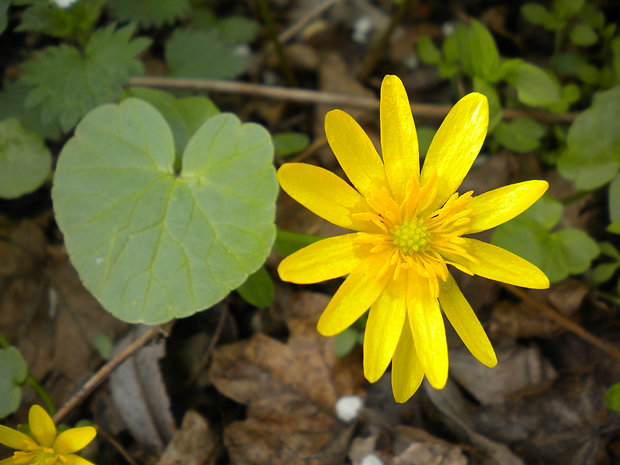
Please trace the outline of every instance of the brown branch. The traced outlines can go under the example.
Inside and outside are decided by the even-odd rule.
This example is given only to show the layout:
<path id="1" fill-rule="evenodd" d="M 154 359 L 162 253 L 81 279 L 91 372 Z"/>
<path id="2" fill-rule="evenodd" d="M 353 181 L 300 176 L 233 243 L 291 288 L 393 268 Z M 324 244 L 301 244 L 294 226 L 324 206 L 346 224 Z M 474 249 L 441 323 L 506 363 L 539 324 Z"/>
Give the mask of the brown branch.
<path id="1" fill-rule="evenodd" d="M 112 372 L 123 362 L 141 348 L 147 344 L 160 334 L 168 335 L 171 325 L 165 326 L 159 326 L 153 327 L 148 330 L 105 364 L 72 396 L 54 416 L 54 422 L 57 424 L 73 409 L 83 402 L 95 389 L 103 383 Z"/>
<path id="2" fill-rule="evenodd" d="M 586 330 L 577 323 L 566 317 L 550 306 L 536 299 L 523 290 L 508 284 L 502 284 L 503 287 L 522 300 L 543 313 L 548 318 L 552 320 L 557 324 L 567 330 L 570 331 L 583 340 L 600 349 L 616 360 L 620 362 L 620 350 L 613 345 L 599 338 Z"/>
<path id="3" fill-rule="evenodd" d="M 379 107 L 378 99 L 371 97 L 314 90 L 263 85 L 236 81 L 230 81 L 143 76 L 144 77 L 131 77 L 129 85 L 134 86 L 140 86 L 176 89 L 189 89 L 212 92 L 251 95 L 261 98 L 294 101 L 300 103 L 328 105 L 332 107 L 351 107 L 375 110 Z M 529 116 L 548 123 L 571 123 L 578 114 L 572 113 L 554 114 L 549 112 L 533 110 L 529 111 L 513 109 L 505 109 L 503 113 L 504 118 L 511 119 L 524 116 Z M 415 116 L 442 120 L 452 107 L 447 105 L 417 103 L 412 106 Z"/>

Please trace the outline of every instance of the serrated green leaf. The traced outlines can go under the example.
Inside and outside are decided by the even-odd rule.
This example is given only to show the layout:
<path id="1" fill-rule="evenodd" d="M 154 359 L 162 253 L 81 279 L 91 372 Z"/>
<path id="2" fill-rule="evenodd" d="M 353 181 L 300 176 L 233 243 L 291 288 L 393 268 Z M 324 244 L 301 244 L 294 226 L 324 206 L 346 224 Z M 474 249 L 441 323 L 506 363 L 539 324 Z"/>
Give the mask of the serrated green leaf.
<path id="1" fill-rule="evenodd" d="M 129 1 L 125 0 L 109 0 L 108 4 L 111 12 L 112 16 L 122 21 L 131 21 L 147 27 L 154 26 L 160 26 L 167 23 L 170 23 L 177 19 L 190 9 L 190 0 L 133 0 Z"/>
<path id="2" fill-rule="evenodd" d="M 237 53 L 234 47 L 224 42 L 216 31 L 205 32 L 186 29 L 177 29 L 166 43 L 165 48 L 166 61 L 173 76 L 193 78 L 222 79 L 237 77 L 247 69 L 247 58 Z"/>
<path id="3" fill-rule="evenodd" d="M 59 138 L 61 134 L 60 126 L 55 122 L 44 123 L 40 113 L 37 109 L 26 107 L 25 102 L 27 96 L 32 89 L 32 87 L 5 79 L 4 85 L 4 89 L 0 94 L 0 120 L 8 118 L 17 118 L 25 128 L 35 133 L 44 138 L 55 140 Z"/>
<path id="4" fill-rule="evenodd" d="M 322 236 L 297 233 L 277 228 L 275 242 L 273 246 L 273 250 L 287 256 L 298 250 L 319 240 L 324 239 L 324 237 Z"/>
<path id="5" fill-rule="evenodd" d="M 561 97 L 560 91 L 560 87 L 556 80 L 540 68 L 530 63 L 525 62 L 519 59 L 512 59 L 504 62 L 502 68 L 503 77 L 507 83 L 511 85 L 517 89 L 518 98 L 522 103 L 532 106 L 548 106 L 553 105 L 559 102 Z"/>
<path id="6" fill-rule="evenodd" d="M 282 157 L 290 156 L 301 152 L 307 148 L 310 142 L 309 138 L 306 134 L 295 132 L 284 132 L 282 133 L 274 134 L 273 139 L 276 155 Z"/>
<path id="7" fill-rule="evenodd" d="M 16 347 L 11 346 L 4 349 L 0 349 L 0 373 L 3 373 L 0 377 L 0 419 L 14 412 L 18 409 L 21 402 L 21 391 L 20 384 L 24 382 L 27 376 L 28 370 L 26 362 L 20 352 Z"/>
<path id="8" fill-rule="evenodd" d="M 260 25 L 252 19 L 240 16 L 233 16 L 218 20 L 216 28 L 220 36 L 225 42 L 233 44 L 248 43 L 256 39 L 260 30 Z"/>
<path id="9" fill-rule="evenodd" d="M 7 198 L 16 198 L 35 190 L 43 184 L 50 174 L 52 161 L 51 154 L 39 136 L 23 128 L 17 119 L 12 118 L 0 121 L 0 197 Z"/>
<path id="10" fill-rule="evenodd" d="M 611 182 L 609 186 L 609 193 L 608 197 L 610 222 L 615 222 L 620 221 L 620 174 L 618 174 Z"/>
<path id="11" fill-rule="evenodd" d="M 65 38 L 72 38 L 79 41 L 83 41 L 88 37 L 100 15 L 105 0 L 82 0 L 73 4 L 67 8 L 62 8 L 52 2 L 37 2 L 32 4 L 22 13 L 20 25 L 15 29 L 19 31 L 31 31 L 44 33 L 51 36 Z"/>
<path id="12" fill-rule="evenodd" d="M 498 70 L 500 62 L 499 54 L 494 39 L 486 27 L 478 21 L 472 19 L 469 26 L 460 26 L 456 31 L 459 53 L 459 57 L 464 70 L 468 75 L 481 77 L 486 81 L 490 83 L 495 83 L 498 79 Z"/>
<path id="13" fill-rule="evenodd" d="M 570 34 L 570 38 L 573 43 L 577 45 L 584 46 L 589 46 L 594 44 L 598 41 L 598 37 L 594 29 L 587 25 L 578 23 L 571 28 Z"/>
<path id="14" fill-rule="evenodd" d="M 141 74 L 143 70 L 141 62 L 134 57 L 148 46 L 149 40 L 145 38 L 130 39 L 135 26 L 128 26 L 118 29 L 111 26 L 94 31 L 83 54 L 76 48 L 64 44 L 49 47 L 38 53 L 35 58 L 23 64 L 25 71 L 20 82 L 34 87 L 26 101 L 27 106 L 40 106 L 43 121 L 58 121 L 63 130 L 69 131 L 82 116 L 98 105 L 116 100 L 122 89 L 132 75 Z"/>
<path id="15" fill-rule="evenodd" d="M 520 117 L 510 121 L 500 123 L 493 132 L 493 136 L 505 147 L 516 152 L 525 152 L 532 151 L 540 145 L 540 139 L 543 135 L 545 131 L 544 127 L 535 120 L 528 117 Z"/>
<path id="16" fill-rule="evenodd" d="M 611 180 L 616 174 L 620 165 L 620 133 L 617 129 L 617 123 L 620 118 L 620 85 L 597 95 L 591 107 L 582 112 L 577 116 L 569 129 L 567 143 L 567 150 L 558 161 L 558 167 L 561 175 L 573 181 L 579 190 L 590 190 L 605 184 Z"/>
<path id="17" fill-rule="evenodd" d="M 175 143 L 176 150 L 178 154 L 183 152 L 188 141 L 197 129 L 207 120 L 211 117 L 219 113 L 219 110 L 211 100 L 207 97 L 195 96 L 180 98 L 176 98 L 171 94 L 167 92 L 155 89 L 141 88 L 136 87 L 128 89 L 123 93 L 123 98 L 132 97 L 139 98 L 146 101 L 155 107 L 164 117 L 172 130 Z"/>
<path id="18" fill-rule="evenodd" d="M 441 54 L 440 50 L 436 47 L 429 35 L 422 35 L 417 44 L 417 50 L 419 58 L 425 63 L 430 64 L 438 64 L 441 60 Z"/>
<path id="19" fill-rule="evenodd" d="M 620 412 L 620 382 L 611 386 L 607 391 L 605 395 L 605 404 L 608 408 L 617 412 Z"/>
<path id="20" fill-rule="evenodd" d="M 257 271 L 249 276 L 245 282 L 237 289 L 237 291 L 245 301 L 258 308 L 264 308 L 269 306 L 273 301 L 275 295 L 275 291 L 273 281 L 264 266 Z"/>
<path id="21" fill-rule="evenodd" d="M 333 338 L 333 352 L 335 356 L 341 358 L 346 356 L 354 349 L 358 342 L 359 336 L 359 332 L 353 328 L 349 327 L 342 332 L 337 335 Z"/>
<path id="22" fill-rule="evenodd" d="M 604 263 L 602 264 L 596 265 L 592 271 L 592 278 L 594 282 L 599 283 L 603 283 L 609 280 L 620 266 L 620 263 Z"/>
<path id="23" fill-rule="evenodd" d="M 265 129 L 253 123 L 243 124 L 232 114 L 219 114 L 207 120 L 194 134 L 185 148 L 179 173 L 174 170 L 175 157 L 172 133 L 164 118 L 147 102 L 128 98 L 119 105 L 104 105 L 92 111 L 77 126 L 75 135 L 62 150 L 57 167 L 52 194 L 57 221 L 65 236 L 65 243 L 71 259 L 85 285 L 108 311 L 124 321 L 155 324 L 190 315 L 213 305 L 239 286 L 262 265 L 271 248 L 275 235 L 274 217 L 277 192 L 271 137 Z"/>

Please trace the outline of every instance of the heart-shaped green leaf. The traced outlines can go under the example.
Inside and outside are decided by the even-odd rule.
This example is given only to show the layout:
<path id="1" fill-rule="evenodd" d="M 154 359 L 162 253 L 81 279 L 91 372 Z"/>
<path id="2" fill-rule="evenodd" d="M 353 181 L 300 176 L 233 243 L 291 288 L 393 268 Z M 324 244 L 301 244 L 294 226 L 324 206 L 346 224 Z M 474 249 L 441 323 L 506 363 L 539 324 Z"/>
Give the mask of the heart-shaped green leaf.
<path id="1" fill-rule="evenodd" d="M 0 419 L 16 411 L 20 404 L 22 396 L 20 384 L 24 382 L 27 376 L 28 371 L 26 362 L 20 352 L 16 347 L 11 346 L 5 349 L 0 349 L 0 373 L 3 373 L 0 377 Z"/>
<path id="2" fill-rule="evenodd" d="M 117 105 L 104 105 L 90 112 L 77 127 L 75 135 L 65 146 L 60 156 L 52 194 L 58 223 L 65 236 L 67 250 L 85 285 L 112 314 L 126 321 L 154 324 L 189 315 L 213 305 L 242 283 L 261 266 L 269 252 L 275 236 L 274 216 L 277 191 L 271 137 L 265 129 L 253 123 L 243 124 L 232 114 L 216 115 L 203 124 L 190 139 L 183 154 L 180 170 L 175 170 L 175 153 L 172 133 L 164 118 L 148 103 L 130 98 Z"/>

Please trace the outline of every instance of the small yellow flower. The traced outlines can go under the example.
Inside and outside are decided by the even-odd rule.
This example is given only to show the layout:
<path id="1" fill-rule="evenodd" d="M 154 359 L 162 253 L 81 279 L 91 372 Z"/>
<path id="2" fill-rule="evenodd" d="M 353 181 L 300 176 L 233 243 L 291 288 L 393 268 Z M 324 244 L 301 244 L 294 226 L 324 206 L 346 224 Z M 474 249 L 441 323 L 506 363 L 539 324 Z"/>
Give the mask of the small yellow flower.
<path id="1" fill-rule="evenodd" d="M 399 77 L 388 75 L 382 82 L 380 103 L 381 159 L 367 135 L 347 113 L 335 109 L 325 116 L 325 129 L 328 142 L 354 188 L 333 173 L 315 166 L 299 163 L 287 163 L 278 170 L 278 179 L 283 189 L 305 207 L 334 224 L 357 232 L 327 238 L 302 249 L 285 258 L 277 269 L 282 280 L 302 284 L 309 284 L 348 275 L 323 312 L 318 323 L 318 331 L 327 337 L 340 333 L 370 309 L 364 340 L 364 373 L 369 382 L 377 382 L 392 361 L 392 384 L 395 400 L 403 403 L 415 393 L 425 375 L 434 389 L 444 388 L 448 374 L 448 354 L 442 310 L 471 353 L 482 363 L 491 367 L 498 363 L 493 348 L 478 319 L 448 270 L 448 265 L 466 273 L 520 286 L 539 289 L 550 286 L 547 277 L 531 263 L 501 248 L 464 236 L 492 228 L 517 216 L 539 199 L 548 187 L 547 181 L 535 180 L 513 184 L 476 196 L 472 192 L 456 193 L 482 146 L 488 126 L 488 105 L 486 97 L 478 93 L 467 94 L 450 111 L 436 134 L 420 172 L 417 135 L 406 92 Z"/>
<path id="2" fill-rule="evenodd" d="M 94 465 L 89 461 L 73 453 L 80 450 L 93 440 L 96 434 L 95 428 L 88 426 L 69 429 L 59 434 L 52 419 L 46 411 L 38 405 L 33 405 L 29 412 L 29 426 L 32 436 L 23 433 L 5 426 L 0 425 L 0 443 L 16 450 L 12 457 L 0 461 L 0 465 Z"/>

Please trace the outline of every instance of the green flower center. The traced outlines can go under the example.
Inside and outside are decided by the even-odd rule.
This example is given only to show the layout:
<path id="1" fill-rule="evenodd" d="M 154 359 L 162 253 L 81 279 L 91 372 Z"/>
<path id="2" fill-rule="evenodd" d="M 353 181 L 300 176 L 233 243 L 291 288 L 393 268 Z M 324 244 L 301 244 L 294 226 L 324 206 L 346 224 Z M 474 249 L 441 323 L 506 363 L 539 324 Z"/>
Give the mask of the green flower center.
<path id="1" fill-rule="evenodd" d="M 400 249 L 405 255 L 412 255 L 418 252 L 422 252 L 428 250 L 431 236 L 423 219 L 417 218 L 413 218 L 399 225 L 394 226 L 390 232 L 393 238 L 394 245 Z"/>

